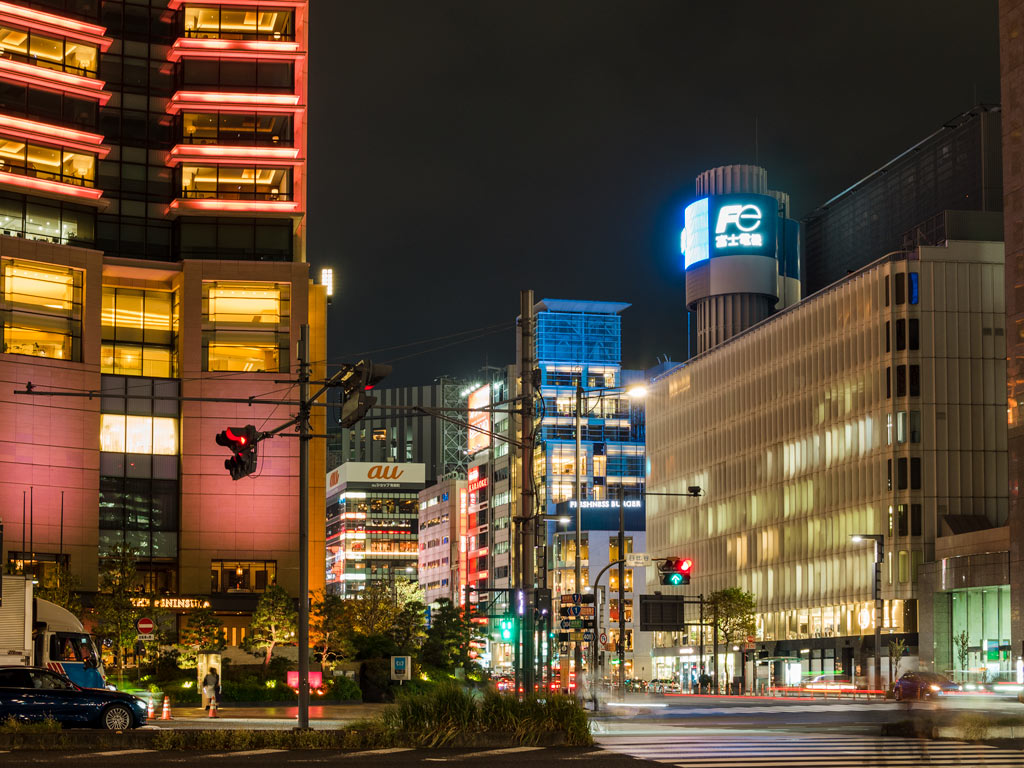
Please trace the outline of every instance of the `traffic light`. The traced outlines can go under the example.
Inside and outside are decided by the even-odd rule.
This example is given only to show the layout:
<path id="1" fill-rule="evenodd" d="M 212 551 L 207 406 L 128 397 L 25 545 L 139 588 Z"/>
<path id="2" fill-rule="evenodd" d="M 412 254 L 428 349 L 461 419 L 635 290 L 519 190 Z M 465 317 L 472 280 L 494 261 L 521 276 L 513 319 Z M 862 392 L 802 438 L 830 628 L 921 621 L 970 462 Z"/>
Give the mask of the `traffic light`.
<path id="1" fill-rule="evenodd" d="M 693 565 L 692 560 L 688 558 L 670 558 L 659 564 L 660 582 L 663 585 L 678 586 L 690 584 L 690 577 Z"/>
<path id="2" fill-rule="evenodd" d="M 357 363 L 341 378 L 342 396 L 341 415 L 339 421 L 340 427 L 349 428 L 358 423 L 376 403 L 377 398 L 369 393 L 378 383 L 391 373 L 392 369 L 390 365 L 377 364 L 364 360 Z"/>
<path id="3" fill-rule="evenodd" d="M 254 473 L 257 468 L 257 454 L 258 432 L 255 426 L 247 425 L 243 427 L 227 428 L 216 436 L 216 441 L 219 445 L 227 447 L 232 451 L 231 457 L 225 460 L 224 465 L 229 472 L 233 480 L 238 480 Z"/>
<path id="4" fill-rule="evenodd" d="M 508 618 L 500 620 L 500 638 L 502 642 L 509 643 L 513 642 L 515 629 L 514 624 L 514 619 Z"/>

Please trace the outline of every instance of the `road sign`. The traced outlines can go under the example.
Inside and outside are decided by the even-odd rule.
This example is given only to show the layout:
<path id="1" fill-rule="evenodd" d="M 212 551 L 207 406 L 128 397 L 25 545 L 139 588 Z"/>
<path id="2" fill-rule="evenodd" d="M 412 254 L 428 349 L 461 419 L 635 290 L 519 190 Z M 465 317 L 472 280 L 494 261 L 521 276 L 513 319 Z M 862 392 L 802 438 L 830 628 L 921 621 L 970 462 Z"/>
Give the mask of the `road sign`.
<path id="1" fill-rule="evenodd" d="M 153 619 L 144 617 L 137 619 L 136 624 L 135 622 L 136 629 L 139 635 L 152 635 L 156 625 Z"/>
<path id="2" fill-rule="evenodd" d="M 601 632 L 599 638 L 601 644 L 606 644 L 608 641 L 608 637 L 606 632 Z"/>
<path id="3" fill-rule="evenodd" d="M 595 603 L 595 595 L 591 593 L 582 594 L 578 593 L 572 593 L 570 594 L 564 594 L 560 596 L 560 602 L 563 606 L 567 605 L 580 604 L 584 605 Z"/>
<path id="4" fill-rule="evenodd" d="M 582 642 L 585 634 L 581 631 L 571 631 L 569 632 L 563 632 L 559 633 L 559 641 L 564 643 L 573 642 Z"/>
<path id="5" fill-rule="evenodd" d="M 560 625 L 561 630 L 582 629 L 593 629 L 595 626 L 595 621 L 592 619 L 588 620 L 582 619 L 562 619 Z"/>
<path id="6" fill-rule="evenodd" d="M 561 617 L 590 617 L 595 615 L 595 607 L 592 605 L 562 605 L 559 610 Z"/>
<path id="7" fill-rule="evenodd" d="M 646 553 L 631 553 L 626 555 L 625 560 L 625 565 L 628 567 L 644 567 L 649 565 L 652 563 L 652 559 L 650 555 Z"/>
<path id="8" fill-rule="evenodd" d="M 583 642 L 592 642 L 594 638 L 594 633 L 591 631 L 587 631 L 583 633 Z"/>
<path id="9" fill-rule="evenodd" d="M 137 642 L 150 642 L 156 639 L 156 635 L 151 633 L 147 634 L 141 634 L 137 635 Z"/>

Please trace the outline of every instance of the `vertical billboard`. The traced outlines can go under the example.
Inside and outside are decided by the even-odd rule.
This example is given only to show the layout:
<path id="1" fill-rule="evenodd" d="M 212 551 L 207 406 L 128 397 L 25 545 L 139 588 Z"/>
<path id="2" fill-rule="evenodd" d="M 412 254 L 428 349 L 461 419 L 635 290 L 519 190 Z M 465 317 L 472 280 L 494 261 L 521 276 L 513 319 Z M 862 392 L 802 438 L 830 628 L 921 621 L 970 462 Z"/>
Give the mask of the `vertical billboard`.
<path id="1" fill-rule="evenodd" d="M 471 455 L 490 446 L 490 437 L 489 433 L 491 429 L 491 414 L 489 410 L 478 410 L 490 408 L 491 403 L 490 394 L 491 390 L 490 385 L 485 385 L 468 394 L 468 422 L 470 426 L 468 434 L 468 454 Z"/>

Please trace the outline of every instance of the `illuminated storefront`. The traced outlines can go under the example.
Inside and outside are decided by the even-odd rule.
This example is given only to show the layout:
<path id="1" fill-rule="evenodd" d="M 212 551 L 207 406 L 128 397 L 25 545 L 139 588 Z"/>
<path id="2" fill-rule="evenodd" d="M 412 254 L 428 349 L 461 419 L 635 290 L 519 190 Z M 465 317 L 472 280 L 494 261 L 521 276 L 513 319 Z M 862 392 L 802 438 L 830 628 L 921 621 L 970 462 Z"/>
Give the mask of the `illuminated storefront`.
<path id="1" fill-rule="evenodd" d="M 327 549 L 326 584 L 328 592 L 350 597 L 363 590 L 369 582 L 393 583 L 399 580 L 417 581 L 419 514 L 418 492 L 424 488 L 424 464 L 349 462 L 328 473 L 326 536 Z"/>

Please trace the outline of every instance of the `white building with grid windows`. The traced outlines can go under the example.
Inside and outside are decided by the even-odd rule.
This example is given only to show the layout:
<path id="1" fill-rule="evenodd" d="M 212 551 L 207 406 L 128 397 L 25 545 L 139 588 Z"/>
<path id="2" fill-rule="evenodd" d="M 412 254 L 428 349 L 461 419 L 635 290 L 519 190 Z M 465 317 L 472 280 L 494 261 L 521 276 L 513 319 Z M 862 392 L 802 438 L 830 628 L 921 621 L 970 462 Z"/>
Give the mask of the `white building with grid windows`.
<path id="1" fill-rule="evenodd" d="M 835 673 L 867 685 L 874 655 L 873 546 L 850 541 L 854 534 L 882 534 L 883 660 L 889 640 L 901 635 L 911 648 L 901 672 L 916 664 L 918 620 L 918 566 L 934 558 L 935 541 L 945 523 L 967 516 L 1000 527 L 1007 519 L 1006 417 L 1003 244 L 991 242 L 952 242 L 890 255 L 743 332 L 656 379 L 647 400 L 648 489 L 656 493 L 686 493 L 688 486 L 700 486 L 706 494 L 698 499 L 651 495 L 647 500 L 647 547 L 652 557 L 687 556 L 694 559 L 692 584 L 679 588 L 657 586 L 657 570 L 649 569 L 647 588 L 695 595 L 737 585 L 757 598 L 757 641 L 722 655 L 732 674 L 744 677 L 747 690 L 782 682 L 798 663 L 802 675 Z M 655 635 L 656 677 L 694 674 L 696 630 Z"/>

